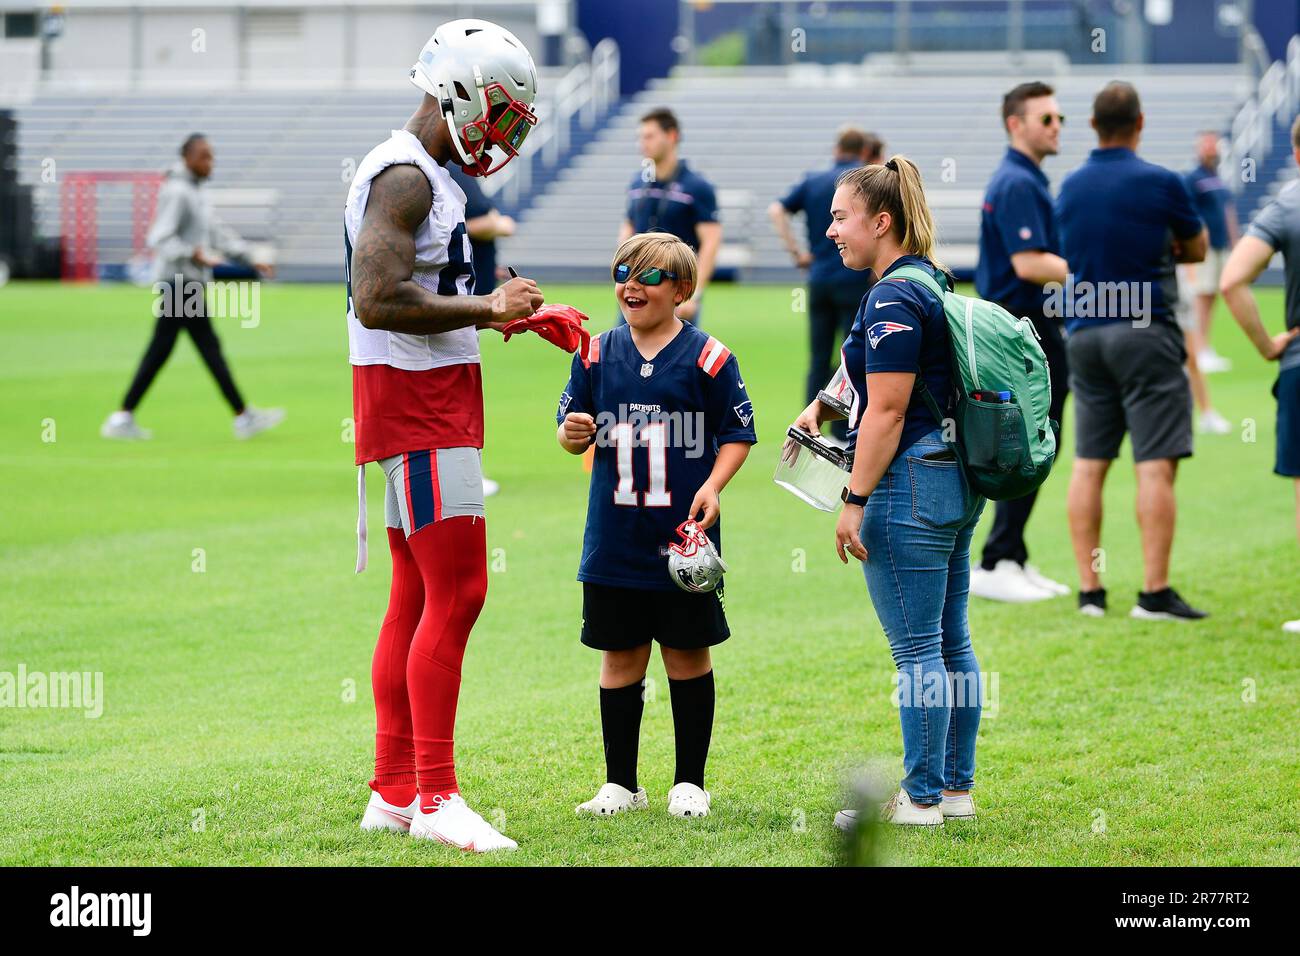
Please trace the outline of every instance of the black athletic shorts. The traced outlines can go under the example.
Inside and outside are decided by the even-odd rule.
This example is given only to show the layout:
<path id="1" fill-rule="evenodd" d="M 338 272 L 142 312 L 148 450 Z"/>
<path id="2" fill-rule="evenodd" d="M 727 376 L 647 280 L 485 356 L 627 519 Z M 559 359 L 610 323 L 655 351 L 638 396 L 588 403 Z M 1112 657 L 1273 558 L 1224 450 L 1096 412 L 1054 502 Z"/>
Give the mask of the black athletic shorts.
<path id="1" fill-rule="evenodd" d="M 1071 390 L 1074 396 L 1076 458 L 1109 460 L 1117 457 L 1126 431 L 1131 440 L 1134 461 L 1186 458 L 1192 454 L 1192 397 L 1185 365 L 1186 357 L 1183 333 L 1172 321 L 1157 320 L 1144 327 L 1135 327 L 1127 321 L 1115 321 L 1070 332 L 1067 343 Z"/>
<path id="2" fill-rule="evenodd" d="M 581 638 L 583 644 L 599 650 L 628 650 L 656 640 L 663 646 L 675 649 L 690 650 L 713 646 L 724 641 L 731 635 L 725 615 L 721 583 L 716 591 L 696 594 L 675 587 L 671 590 L 636 589 L 583 582 L 583 623 Z"/>

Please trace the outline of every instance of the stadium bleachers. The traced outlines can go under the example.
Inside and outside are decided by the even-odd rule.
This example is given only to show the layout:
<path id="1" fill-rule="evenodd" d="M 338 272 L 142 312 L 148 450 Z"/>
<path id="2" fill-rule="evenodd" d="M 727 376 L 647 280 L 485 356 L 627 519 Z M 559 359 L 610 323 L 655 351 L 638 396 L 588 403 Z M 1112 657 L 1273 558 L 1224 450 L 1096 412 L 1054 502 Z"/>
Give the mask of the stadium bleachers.
<path id="1" fill-rule="evenodd" d="M 624 207 L 626 187 L 637 169 L 636 128 L 639 116 L 653 106 L 666 105 L 676 110 L 683 127 L 681 155 L 716 184 L 723 212 L 725 242 L 723 264 L 737 266 L 750 278 L 789 278 L 797 275 L 766 218 L 765 209 L 807 170 L 828 165 L 836 127 L 849 121 L 883 135 L 889 152 L 903 152 L 920 165 L 936 213 L 945 260 L 956 269 L 974 266 L 982 189 L 1006 147 L 999 114 L 1002 94 L 1025 75 L 1006 71 L 973 71 L 967 76 L 896 76 L 889 73 L 835 68 L 806 70 L 752 69 L 734 72 L 683 68 L 632 98 L 579 158 L 563 171 L 527 213 L 517 236 L 506 242 L 503 254 L 513 261 L 591 278 L 593 269 L 605 271 Z M 1179 170 L 1191 166 L 1194 134 L 1202 128 L 1225 130 L 1249 86 L 1235 68 L 1163 68 L 1155 70 L 1126 69 L 1141 94 L 1147 123 L 1141 151 L 1146 158 Z M 1054 185 L 1096 145 L 1088 120 L 1093 96 L 1115 71 L 1074 67 L 1046 79 L 1055 85 L 1067 121 L 1060 155 L 1045 162 Z"/>
<path id="2" fill-rule="evenodd" d="M 836 127 L 850 121 L 884 135 L 890 151 L 905 152 L 920 164 L 937 211 L 943 252 L 954 268 L 973 266 L 981 189 L 1005 147 L 998 114 L 1001 94 L 1024 74 L 984 64 L 961 77 L 858 67 L 714 69 L 683 68 L 623 102 L 550 182 L 535 178 L 531 203 L 523 207 L 519 235 L 503 244 L 502 260 L 537 275 L 588 279 L 603 276 L 623 212 L 625 187 L 639 163 L 635 142 L 637 118 L 654 104 L 676 109 L 684 127 L 682 154 L 720 189 L 726 238 L 723 265 L 737 267 L 749 279 L 782 279 L 795 275 L 763 211 L 807 170 L 826 164 Z M 340 211 L 351 172 L 367 151 L 403 121 L 416 103 L 411 91 L 400 87 L 391 91 L 259 92 L 196 94 L 127 94 L 99 97 L 44 95 L 18 108 L 20 180 L 35 186 L 40 230 L 47 236 L 59 233 L 59 187 L 42 176 L 52 158 L 58 171 L 164 169 L 173 162 L 178 142 L 191 130 L 207 132 L 217 150 L 216 189 L 263 190 L 275 200 L 265 225 L 285 278 L 336 279 L 341 275 Z M 1147 121 L 1142 154 L 1154 161 L 1181 169 L 1190 164 L 1193 134 L 1201 128 L 1225 129 L 1248 87 L 1243 75 L 1229 67 L 1127 69 L 1143 97 Z M 1114 71 L 1057 64 L 1051 76 L 1068 119 L 1061 154 L 1045 167 L 1056 184 L 1095 143 L 1087 121 L 1092 96 Z M 99 237 L 101 262 L 124 262 L 131 253 L 129 195 L 102 186 Z M 542 76 L 542 97 L 555 75 Z"/>
<path id="3" fill-rule="evenodd" d="M 211 187 L 215 190 L 263 190 L 276 197 L 262 234 L 250 237 L 272 241 L 285 278 L 338 280 L 342 261 L 341 212 L 352 173 L 366 153 L 404 123 L 419 101 L 418 91 L 400 86 L 392 91 L 270 92 L 228 92 L 200 95 L 125 94 L 101 97 L 45 95 L 14 110 L 19 124 L 19 179 L 36 187 L 39 231 L 51 237 L 60 233 L 59 174 L 81 170 L 164 170 L 176 161 L 179 143 L 189 131 L 204 131 L 214 144 L 217 161 Z M 99 198 L 99 262 L 124 263 L 132 252 L 129 190 L 103 186 Z M 224 218 L 240 228 L 237 212 L 218 206 Z M 48 159 L 54 161 L 55 182 L 44 182 Z M 557 78 L 543 74 L 542 83 Z"/>

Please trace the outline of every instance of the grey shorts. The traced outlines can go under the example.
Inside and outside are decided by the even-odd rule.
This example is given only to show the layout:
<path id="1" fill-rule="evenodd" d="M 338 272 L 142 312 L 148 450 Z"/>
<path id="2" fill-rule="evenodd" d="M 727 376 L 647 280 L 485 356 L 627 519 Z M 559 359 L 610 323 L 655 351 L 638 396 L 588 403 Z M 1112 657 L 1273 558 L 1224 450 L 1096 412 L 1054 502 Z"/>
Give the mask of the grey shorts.
<path id="1" fill-rule="evenodd" d="M 1188 457 L 1192 454 L 1192 397 L 1185 367 L 1186 355 L 1183 332 L 1172 322 L 1158 320 L 1140 329 L 1123 320 L 1085 328 L 1070 334 L 1067 345 L 1075 413 L 1076 458 L 1111 460 L 1117 457 L 1126 430 L 1131 437 L 1135 462 Z"/>
<path id="2" fill-rule="evenodd" d="M 387 528 L 402 528 L 408 537 L 429 524 L 450 517 L 471 515 L 481 517 L 485 516 L 480 448 L 459 447 L 406 453 L 379 460 L 379 464 L 385 475 L 385 516 Z"/>

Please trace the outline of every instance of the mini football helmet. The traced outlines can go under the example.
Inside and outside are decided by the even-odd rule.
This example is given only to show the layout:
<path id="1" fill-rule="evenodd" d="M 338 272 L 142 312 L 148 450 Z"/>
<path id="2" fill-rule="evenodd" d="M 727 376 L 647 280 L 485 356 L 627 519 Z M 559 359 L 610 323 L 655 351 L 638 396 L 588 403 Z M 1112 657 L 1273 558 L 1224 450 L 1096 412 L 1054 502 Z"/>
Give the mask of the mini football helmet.
<path id="1" fill-rule="evenodd" d="M 728 569 L 711 540 L 694 520 L 686 520 L 675 529 L 680 540 L 668 545 L 668 561 L 670 577 L 679 588 L 692 593 L 705 593 L 715 590 Z"/>

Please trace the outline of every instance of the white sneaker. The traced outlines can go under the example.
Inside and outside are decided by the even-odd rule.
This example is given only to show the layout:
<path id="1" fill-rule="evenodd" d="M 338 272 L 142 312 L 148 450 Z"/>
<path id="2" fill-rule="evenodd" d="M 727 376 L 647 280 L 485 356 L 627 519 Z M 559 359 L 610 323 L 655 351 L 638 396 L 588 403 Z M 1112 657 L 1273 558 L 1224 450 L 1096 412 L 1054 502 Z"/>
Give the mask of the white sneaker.
<path id="1" fill-rule="evenodd" d="M 882 807 L 881 814 L 882 821 L 889 822 L 900 825 L 931 826 L 943 825 L 944 817 L 940 804 L 927 807 L 919 807 L 912 803 L 905 790 L 900 788 L 899 792 Z"/>
<path id="2" fill-rule="evenodd" d="M 490 497 L 497 494 L 500 489 L 499 483 L 491 479 L 485 477 L 482 479 L 483 493 L 484 498 Z"/>
<path id="3" fill-rule="evenodd" d="M 1284 632 L 1300 634 L 1300 619 L 1285 622 L 1282 626 Z"/>
<path id="4" fill-rule="evenodd" d="M 1197 425 L 1198 432 L 1205 434 L 1227 435 L 1233 432 L 1233 424 L 1212 408 L 1200 414 Z"/>
<path id="5" fill-rule="evenodd" d="M 1036 587 L 1059 596 L 1064 596 L 1072 593 L 1071 588 L 1067 585 L 1049 578 L 1042 574 L 1034 565 L 1026 563 L 1023 568 L 1023 572 L 1027 580 Z"/>
<path id="6" fill-rule="evenodd" d="M 972 796 L 968 793 L 963 795 L 954 796 L 942 795 L 940 806 L 941 812 L 944 819 L 974 819 L 976 814 Z"/>
<path id="7" fill-rule="evenodd" d="M 1211 374 L 1230 371 L 1232 367 L 1232 361 L 1220 355 L 1211 347 L 1206 347 L 1199 352 L 1197 358 L 1198 367 L 1205 374 Z"/>
<path id="8" fill-rule="evenodd" d="M 418 794 L 409 806 L 400 806 L 391 804 L 383 800 L 379 793 L 372 791 L 360 827 L 363 831 L 386 830 L 403 833 L 407 833 L 410 829 L 413 816 L 419 811 L 419 799 Z"/>
<path id="9" fill-rule="evenodd" d="M 431 812 L 415 811 L 409 831 L 412 837 L 432 840 L 470 852 L 484 853 L 497 850 L 517 850 L 517 843 L 499 832 L 468 806 L 458 793 L 448 798 L 435 797 L 435 809 Z"/>
<path id="10" fill-rule="evenodd" d="M 110 414 L 101 427 L 100 431 L 101 437 L 108 439 L 125 440 L 147 440 L 151 438 L 151 431 L 139 427 L 131 412 L 118 410 Z"/>
<path id="11" fill-rule="evenodd" d="M 993 571 L 988 571 L 979 566 L 972 567 L 970 577 L 970 594 L 991 600 L 1013 603 L 1025 603 L 1043 600 L 1056 596 L 1054 592 L 1049 591 L 1036 585 L 1026 576 L 1025 569 L 1011 559 L 1004 559 L 997 562 Z"/>
<path id="12" fill-rule="evenodd" d="M 701 817 L 708 816 L 710 812 L 711 794 L 707 791 L 691 783 L 683 782 L 673 786 L 668 795 L 668 812 L 672 815 L 679 817 Z"/>
<path id="13" fill-rule="evenodd" d="M 249 406 L 244 411 L 235 417 L 233 423 L 234 436 L 240 440 L 245 440 L 261 432 L 277 426 L 284 420 L 286 414 L 283 408 L 259 409 Z"/>
<path id="14" fill-rule="evenodd" d="M 576 813 L 580 815 L 610 816 L 627 811 L 646 809 L 648 805 L 647 793 L 643 787 L 634 792 L 616 783 L 607 782 L 600 789 L 594 798 L 577 806 Z"/>

